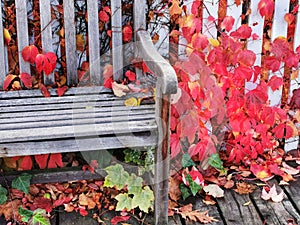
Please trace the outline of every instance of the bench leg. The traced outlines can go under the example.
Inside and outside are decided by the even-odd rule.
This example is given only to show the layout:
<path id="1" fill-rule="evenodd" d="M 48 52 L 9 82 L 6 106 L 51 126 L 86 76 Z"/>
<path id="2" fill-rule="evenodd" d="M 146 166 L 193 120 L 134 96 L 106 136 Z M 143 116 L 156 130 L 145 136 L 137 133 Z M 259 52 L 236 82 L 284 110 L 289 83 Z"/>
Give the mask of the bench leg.
<path id="1" fill-rule="evenodd" d="M 154 186 L 155 204 L 154 202 L 155 212 L 155 225 L 163 225 L 168 224 L 168 189 L 169 167 L 170 158 L 169 149 L 169 119 L 170 107 L 169 96 L 164 96 L 158 99 L 159 103 L 157 102 L 161 107 L 158 123 L 158 145 L 155 154 L 155 169 Z"/>

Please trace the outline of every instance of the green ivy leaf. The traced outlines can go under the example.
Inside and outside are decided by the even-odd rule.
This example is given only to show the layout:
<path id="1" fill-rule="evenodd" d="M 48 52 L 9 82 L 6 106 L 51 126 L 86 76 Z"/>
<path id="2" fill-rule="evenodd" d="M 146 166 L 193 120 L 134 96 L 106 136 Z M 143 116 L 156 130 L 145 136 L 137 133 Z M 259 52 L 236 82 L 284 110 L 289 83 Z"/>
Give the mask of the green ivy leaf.
<path id="1" fill-rule="evenodd" d="M 133 199 L 132 200 L 132 207 L 134 208 L 139 207 L 140 209 L 141 210 L 147 213 L 148 213 L 149 209 L 153 209 L 153 205 L 154 197 L 153 191 L 148 187 L 150 186 L 145 186 L 143 190 L 139 193 L 134 195 Z"/>
<path id="2" fill-rule="evenodd" d="M 187 182 L 188 180 L 190 191 L 191 189 L 191 193 L 193 194 L 194 197 L 202 188 L 202 187 L 193 181 L 191 176 L 188 174 L 186 177 Z"/>
<path id="3" fill-rule="evenodd" d="M 33 211 L 25 209 L 21 206 L 20 206 L 18 210 L 18 211 L 22 218 L 22 221 L 27 223 L 29 220 L 33 215 Z"/>
<path id="4" fill-rule="evenodd" d="M 133 195 L 140 193 L 142 190 L 142 185 L 143 179 L 141 177 L 137 177 L 136 175 L 132 173 L 131 176 L 130 175 L 127 181 L 127 184 L 128 194 L 135 194 Z"/>
<path id="5" fill-rule="evenodd" d="M 185 184 L 181 183 L 180 186 L 180 190 L 182 194 L 183 200 L 185 200 L 187 198 L 192 195 L 191 191 Z"/>
<path id="6" fill-rule="evenodd" d="M 30 185 L 30 180 L 32 176 L 32 175 L 25 173 L 19 176 L 15 179 L 12 182 L 12 188 L 17 189 L 24 192 L 26 194 L 28 194 L 29 189 Z"/>
<path id="7" fill-rule="evenodd" d="M 223 161 L 220 158 L 219 154 L 215 153 L 217 154 L 213 154 L 209 157 L 208 161 L 209 165 L 219 170 L 223 170 L 224 169 L 223 165 Z"/>
<path id="8" fill-rule="evenodd" d="M 46 211 L 42 209 L 38 209 L 33 212 L 33 214 L 32 218 L 29 222 L 29 225 L 51 225 L 50 221 L 46 214 Z"/>
<path id="9" fill-rule="evenodd" d="M 182 168 L 190 167 L 191 166 L 195 166 L 195 164 L 191 158 L 189 154 L 184 154 L 182 157 Z"/>
<path id="10" fill-rule="evenodd" d="M 0 205 L 4 204 L 7 200 L 7 189 L 6 189 L 0 185 Z"/>
<path id="11" fill-rule="evenodd" d="M 129 177 L 129 176 L 128 172 L 125 171 L 122 165 L 118 164 L 107 167 L 107 168 L 103 169 L 107 172 L 107 176 L 105 177 L 104 186 L 107 187 L 111 187 L 111 188 L 115 186 L 120 190 L 125 186 Z"/>
<path id="12" fill-rule="evenodd" d="M 128 211 L 133 209 L 132 204 L 132 198 L 126 193 L 122 194 L 118 194 L 115 198 L 118 202 L 116 206 L 116 210 L 119 211 L 121 211 L 125 209 L 128 210 Z"/>

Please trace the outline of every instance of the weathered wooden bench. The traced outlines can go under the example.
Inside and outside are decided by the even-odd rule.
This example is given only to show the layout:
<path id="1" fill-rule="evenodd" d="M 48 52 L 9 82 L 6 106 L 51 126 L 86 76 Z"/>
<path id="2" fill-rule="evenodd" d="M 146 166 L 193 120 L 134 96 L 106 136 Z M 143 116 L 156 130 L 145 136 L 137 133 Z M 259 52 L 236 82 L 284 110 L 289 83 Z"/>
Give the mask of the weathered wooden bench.
<path id="1" fill-rule="evenodd" d="M 39 90 L 3 91 L 3 82 L 7 73 L 6 65 L 5 50 L 2 31 L 0 34 L 0 94 L 0 157 L 8 157 L 54 153 L 101 150 L 131 147 L 156 146 L 154 189 L 155 199 L 155 218 L 156 224 L 167 224 L 169 149 L 169 118 L 170 94 L 177 92 L 177 78 L 174 70 L 161 56 L 156 50 L 149 35 L 145 30 L 146 26 L 145 11 L 147 2 L 140 0 L 134 1 L 134 45 L 136 58 L 142 59 L 153 73 L 157 75 L 156 96 L 155 104 L 151 104 L 134 107 L 126 107 L 123 99 L 114 96 L 111 91 L 102 87 L 103 78 L 101 74 L 100 59 L 99 22 L 98 12 L 99 8 L 97 0 L 87 0 L 88 23 L 89 69 L 90 78 L 93 85 L 88 87 L 78 87 L 76 48 L 76 35 L 74 21 L 74 0 L 63 0 L 65 45 L 67 72 L 67 83 L 71 88 L 61 97 L 57 97 L 55 90 L 50 90 L 52 97 L 44 98 Z M 122 0 L 111 0 L 110 4 L 112 15 L 111 21 L 112 37 L 112 62 L 114 74 L 114 80 L 118 81 L 123 75 L 122 20 Z M 29 44 L 27 5 L 25 0 L 15 0 L 16 9 L 18 48 L 20 62 L 19 65 L 21 73 L 25 72 L 30 74 L 30 64 L 24 61 L 21 56 L 21 50 Z M 40 17 L 42 46 L 45 51 L 53 51 L 52 46 L 51 13 L 50 0 L 44 0 L 40 2 Z M 51 75 L 44 78 L 44 84 L 51 84 L 55 77 Z M 0 22 L 0 30 L 3 30 L 3 26 Z M 2 13 L 0 9 L 0 16 L 2 19 Z"/>

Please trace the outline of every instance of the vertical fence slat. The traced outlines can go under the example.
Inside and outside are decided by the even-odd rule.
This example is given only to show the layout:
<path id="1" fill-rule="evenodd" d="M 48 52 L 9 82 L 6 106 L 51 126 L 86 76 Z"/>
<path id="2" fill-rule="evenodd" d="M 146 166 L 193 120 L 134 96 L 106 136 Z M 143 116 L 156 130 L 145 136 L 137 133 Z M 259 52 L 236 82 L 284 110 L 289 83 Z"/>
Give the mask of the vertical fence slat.
<path id="1" fill-rule="evenodd" d="M 23 48 L 29 45 L 28 32 L 28 28 L 27 9 L 27 1 L 21 0 L 17 0 L 15 1 L 16 7 L 16 15 L 17 31 L 18 45 L 18 49 L 19 55 L 18 53 L 19 61 L 20 73 L 26 73 L 30 74 L 30 65 L 29 63 L 24 61 L 22 57 L 21 52 Z"/>
<path id="2" fill-rule="evenodd" d="M 115 81 L 122 79 L 123 73 L 123 56 L 122 35 L 122 13 L 121 0 L 111 0 L 112 21 L 112 54 L 113 72 L 113 76 Z"/>
<path id="3" fill-rule="evenodd" d="M 286 37 L 287 35 L 287 30 L 288 26 L 286 21 L 284 19 L 285 14 L 289 12 L 289 9 L 290 1 L 288 0 L 284 1 L 275 1 L 275 10 L 273 20 L 271 38 L 273 42 L 277 37 L 281 36 Z M 282 93 L 282 88 L 278 89 L 280 90 L 274 91 L 274 92 L 269 89 L 269 93 L 268 93 L 271 107 L 272 106 L 280 105 Z M 281 70 L 277 72 L 272 74 L 269 78 L 269 79 L 273 76 L 275 76 L 282 77 L 284 72 L 283 66 L 284 66 L 282 62 L 281 65 L 282 69 Z"/>
<path id="4" fill-rule="evenodd" d="M 0 65 L 3 65 L 0 68 L 0 88 L 2 91 L 3 87 L 3 83 L 6 75 L 6 71 L 5 66 L 6 65 L 5 58 L 5 51 L 4 38 L 3 31 L 2 14 L 2 8 L 1 6 L 0 13 L 0 20 L 1 18 L 0 27 L 0 44 L 1 48 L 0 55 Z"/>
<path id="5" fill-rule="evenodd" d="M 103 79 L 100 75 L 100 52 L 99 31 L 98 10 L 98 1 L 87 0 L 88 20 L 88 32 L 89 54 L 89 67 L 90 77 L 91 83 L 97 85 L 102 84 Z"/>
<path id="6" fill-rule="evenodd" d="M 235 20 L 235 22 L 233 26 L 233 30 L 236 30 L 241 24 L 242 7 L 242 4 L 236 5 L 236 0 L 228 0 L 227 3 L 227 16 L 232 16 Z"/>
<path id="7" fill-rule="evenodd" d="M 66 55 L 67 73 L 67 82 L 69 86 L 75 85 L 78 83 L 77 74 L 77 66 L 76 39 L 75 22 L 74 5 L 74 1 L 72 0 L 64 0 L 64 18 L 65 40 Z"/>
<path id="8" fill-rule="evenodd" d="M 217 38 L 217 28 L 215 23 L 218 23 L 218 12 L 219 0 L 204 0 L 203 3 L 205 6 L 203 10 L 203 26 L 202 30 L 203 34 L 207 35 L 209 39 L 210 38 Z M 215 22 L 212 22 L 208 21 L 208 17 L 211 16 L 215 19 Z"/>
<path id="9" fill-rule="evenodd" d="M 252 33 L 257 35 L 258 36 L 257 40 L 252 40 L 248 41 L 247 45 L 247 49 L 251 50 L 256 54 L 256 58 L 255 65 L 260 66 L 261 66 L 261 56 L 263 41 L 263 37 L 264 19 L 259 13 L 258 8 L 258 4 L 260 0 L 252 0 L 250 4 L 251 12 L 249 16 L 248 26 L 252 28 Z M 256 81 L 252 81 L 254 82 L 246 82 L 245 86 L 247 90 L 251 90 L 255 88 L 257 84 L 256 85 Z"/>
<path id="10" fill-rule="evenodd" d="M 145 7 L 146 3 L 145 0 L 137 0 L 135 1 L 134 2 L 134 30 L 135 32 L 139 30 L 145 30 L 146 26 L 146 14 Z"/>
<path id="11" fill-rule="evenodd" d="M 41 33 L 42 47 L 44 52 L 53 52 L 52 41 L 52 35 L 51 16 L 51 0 L 42 0 L 44 1 L 40 1 L 40 15 Z M 54 75 L 52 72 L 51 74 L 47 76 L 44 73 L 44 84 L 46 85 L 50 85 L 54 83 L 55 81 Z"/>

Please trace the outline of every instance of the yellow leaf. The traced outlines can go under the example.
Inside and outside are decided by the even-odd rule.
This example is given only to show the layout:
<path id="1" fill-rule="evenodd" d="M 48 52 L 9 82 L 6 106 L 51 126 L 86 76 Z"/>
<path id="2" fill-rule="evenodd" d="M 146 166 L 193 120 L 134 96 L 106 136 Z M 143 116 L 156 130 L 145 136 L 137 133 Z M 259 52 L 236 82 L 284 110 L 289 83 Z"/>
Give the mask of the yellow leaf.
<path id="1" fill-rule="evenodd" d="M 8 30 L 9 29 L 4 28 L 3 32 L 5 43 L 8 45 L 11 40 L 11 36 Z"/>
<path id="2" fill-rule="evenodd" d="M 247 201 L 249 202 L 245 202 L 243 205 L 243 206 L 247 206 L 251 204 L 251 201 Z"/>
<path id="3" fill-rule="evenodd" d="M 131 98 L 129 98 L 125 100 L 125 103 L 124 101 L 125 106 L 138 106 L 140 102 L 141 101 L 137 101 L 139 100 L 133 97 Z"/>
<path id="4" fill-rule="evenodd" d="M 291 76 L 291 80 L 294 80 L 298 78 L 299 74 L 299 70 L 293 70 Z"/>
<path id="5" fill-rule="evenodd" d="M 213 47 L 218 47 L 220 44 L 218 40 L 216 39 L 211 38 L 210 37 L 209 42 Z"/>

